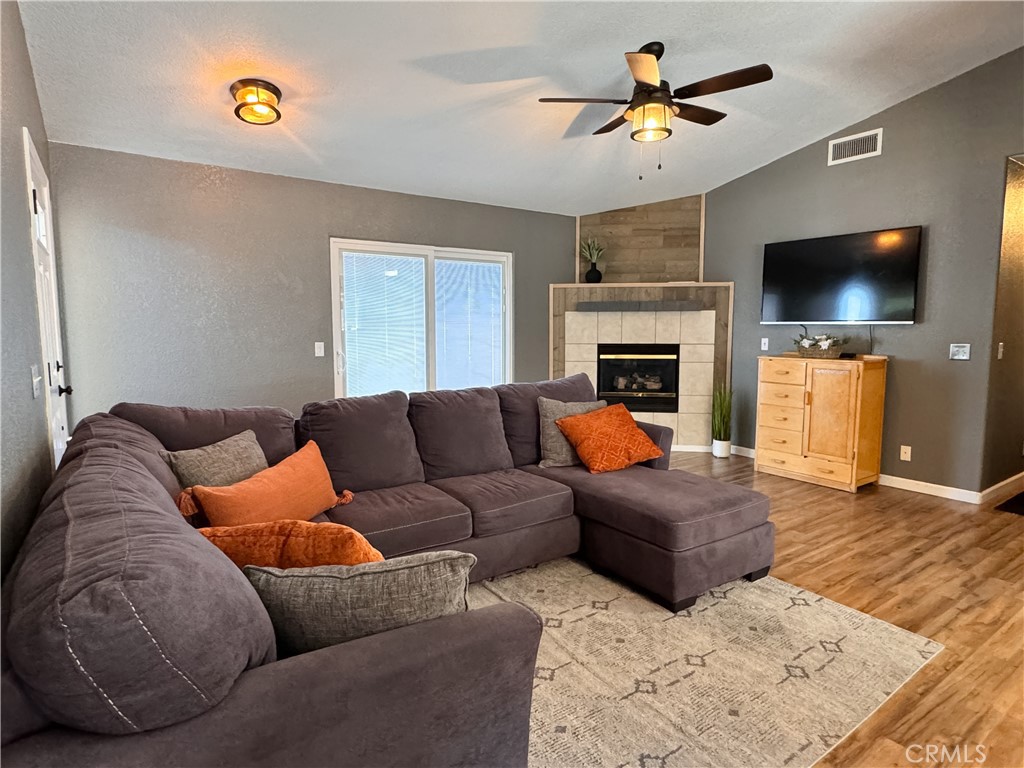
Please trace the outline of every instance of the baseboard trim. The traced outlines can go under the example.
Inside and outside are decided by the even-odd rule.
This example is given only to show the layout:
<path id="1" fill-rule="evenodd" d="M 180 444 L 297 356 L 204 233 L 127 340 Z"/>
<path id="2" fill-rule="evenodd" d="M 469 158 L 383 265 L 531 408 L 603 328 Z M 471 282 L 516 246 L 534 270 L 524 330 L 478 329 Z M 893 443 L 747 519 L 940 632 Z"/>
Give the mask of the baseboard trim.
<path id="1" fill-rule="evenodd" d="M 893 476 L 881 474 L 877 484 L 943 498 L 970 503 L 976 505 L 981 503 L 982 494 L 979 492 Z"/>
<path id="2" fill-rule="evenodd" d="M 1024 492 L 1024 471 L 996 484 L 985 490 L 981 494 L 981 503 L 997 502 L 1001 502 L 1019 493 Z"/>
<path id="3" fill-rule="evenodd" d="M 681 445 L 673 444 L 671 448 L 672 452 L 687 452 L 706 453 L 710 453 L 711 449 L 711 445 Z"/>
<path id="4" fill-rule="evenodd" d="M 755 449 L 733 445 L 731 449 L 731 454 L 749 458 L 755 458 Z"/>

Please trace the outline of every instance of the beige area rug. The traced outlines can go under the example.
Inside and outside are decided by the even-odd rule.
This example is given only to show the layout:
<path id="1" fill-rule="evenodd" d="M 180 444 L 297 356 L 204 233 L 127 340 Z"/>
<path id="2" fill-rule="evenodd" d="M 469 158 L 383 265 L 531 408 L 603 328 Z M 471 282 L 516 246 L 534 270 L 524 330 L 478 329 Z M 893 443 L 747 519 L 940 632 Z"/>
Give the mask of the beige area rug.
<path id="1" fill-rule="evenodd" d="M 562 559 L 472 586 L 469 601 L 474 608 L 500 601 L 522 602 L 540 614 L 545 626 L 535 676 L 530 753 L 530 767 L 594 766 L 650 768 L 689 768 L 695 766 L 759 768 L 798 768 L 810 766 L 853 730 L 942 648 L 940 644 L 773 578 L 732 582 L 701 597 L 694 607 L 675 615 L 617 582 L 596 574 L 578 560 Z"/>

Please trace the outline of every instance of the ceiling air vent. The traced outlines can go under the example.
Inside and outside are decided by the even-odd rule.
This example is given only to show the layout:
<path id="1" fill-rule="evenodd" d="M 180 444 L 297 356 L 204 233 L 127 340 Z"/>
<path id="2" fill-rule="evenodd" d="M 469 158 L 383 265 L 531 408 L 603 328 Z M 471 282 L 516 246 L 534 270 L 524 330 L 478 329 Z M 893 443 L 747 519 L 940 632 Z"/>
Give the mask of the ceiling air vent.
<path id="1" fill-rule="evenodd" d="M 882 128 L 829 141 L 828 148 L 828 166 L 854 161 L 880 155 L 882 150 Z"/>

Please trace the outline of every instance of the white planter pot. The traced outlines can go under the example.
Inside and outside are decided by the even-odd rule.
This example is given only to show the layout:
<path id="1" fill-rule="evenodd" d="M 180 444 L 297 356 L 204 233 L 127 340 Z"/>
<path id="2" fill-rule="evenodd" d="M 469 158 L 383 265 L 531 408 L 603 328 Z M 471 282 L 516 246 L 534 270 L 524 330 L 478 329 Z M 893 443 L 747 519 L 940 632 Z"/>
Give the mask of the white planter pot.
<path id="1" fill-rule="evenodd" d="M 719 458 L 728 458 L 731 454 L 731 441 L 725 440 L 712 440 L 712 456 Z"/>

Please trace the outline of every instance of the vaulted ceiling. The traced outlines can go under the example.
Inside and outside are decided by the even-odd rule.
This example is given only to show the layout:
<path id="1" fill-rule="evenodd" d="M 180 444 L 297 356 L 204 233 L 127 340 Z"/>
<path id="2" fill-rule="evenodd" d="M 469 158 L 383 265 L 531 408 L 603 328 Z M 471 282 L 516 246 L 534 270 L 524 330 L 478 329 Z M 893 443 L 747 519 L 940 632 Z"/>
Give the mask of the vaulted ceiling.
<path id="1" fill-rule="evenodd" d="M 930 2 L 906 3 L 606 3 L 26 2 L 20 6 L 50 141 L 410 193 L 569 214 L 581 214 L 704 192 L 1021 45 L 1024 23 L 1021 3 Z M 675 134 L 660 144 L 664 171 L 654 171 L 659 145 L 645 147 L 643 182 L 638 180 L 641 145 L 629 140 L 628 128 L 597 137 L 589 134 L 616 114 L 616 106 L 538 104 L 540 96 L 628 97 L 633 86 L 622 54 L 655 39 L 666 43 L 661 72 L 674 86 L 766 61 L 776 73 L 769 83 L 692 100 L 730 115 L 712 128 L 674 120 Z M 281 123 L 268 127 L 244 125 L 233 116 L 228 84 L 245 76 L 262 76 L 278 84 L 284 92 Z"/>

